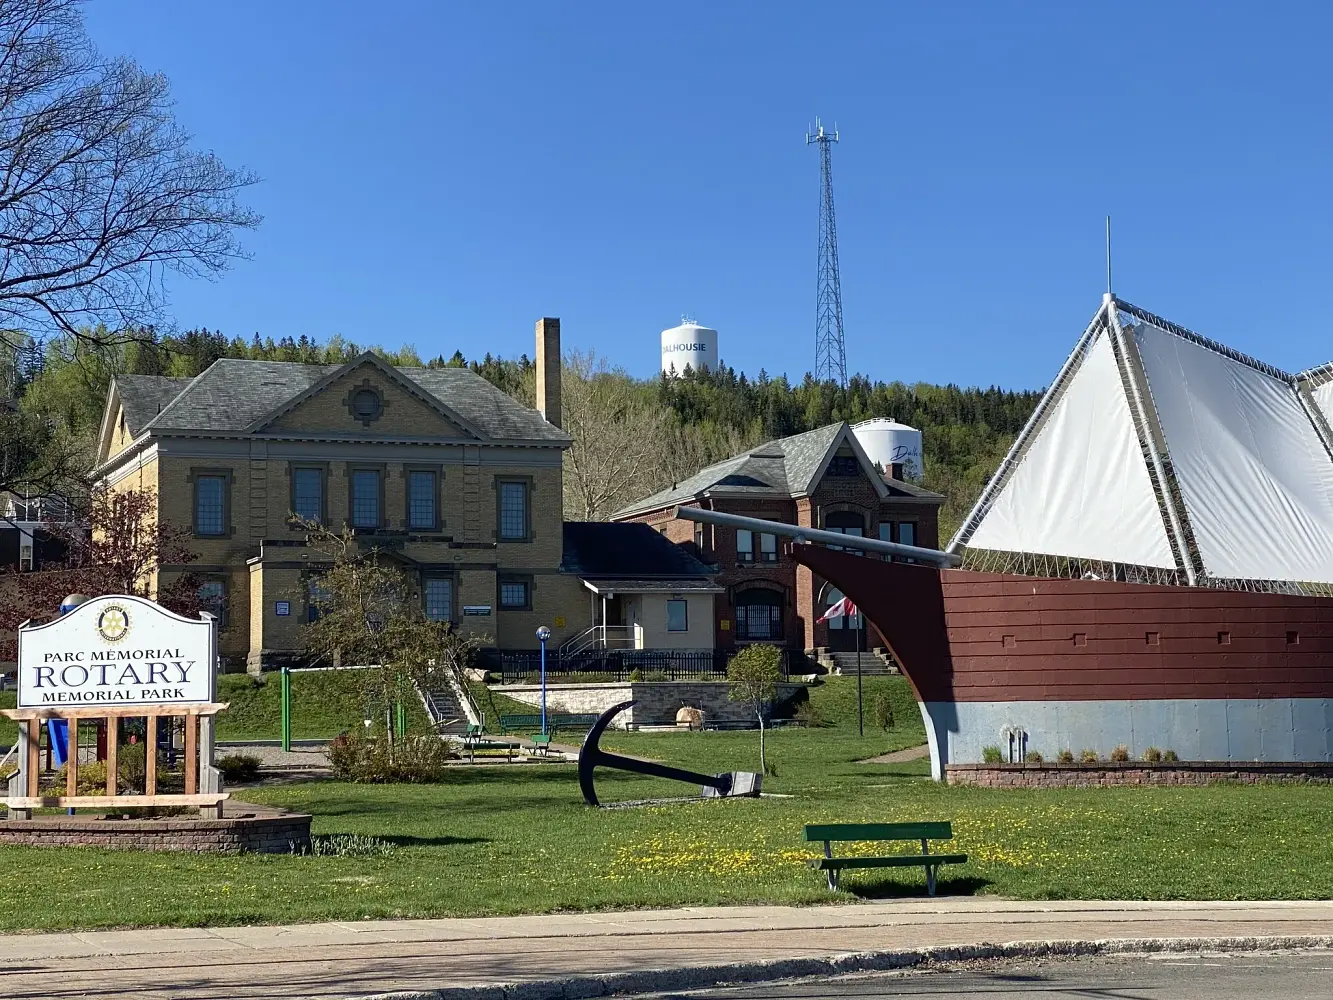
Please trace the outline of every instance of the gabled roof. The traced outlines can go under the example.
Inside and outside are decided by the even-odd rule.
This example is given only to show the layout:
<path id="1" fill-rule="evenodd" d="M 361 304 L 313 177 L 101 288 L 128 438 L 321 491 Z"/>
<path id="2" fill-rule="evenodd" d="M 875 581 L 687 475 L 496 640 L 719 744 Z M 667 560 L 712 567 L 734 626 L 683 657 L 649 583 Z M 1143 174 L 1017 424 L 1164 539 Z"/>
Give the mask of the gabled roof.
<path id="1" fill-rule="evenodd" d="M 480 439 L 488 436 L 465 416 L 445 403 L 372 352 L 366 352 L 339 367 L 333 368 L 309 386 L 256 420 L 246 429 L 253 434 L 286 415 L 348 373 L 363 366 L 371 366 L 401 389 L 422 402 L 441 416 L 458 426 L 473 437 Z"/>
<path id="2" fill-rule="evenodd" d="M 560 571 L 587 578 L 639 580 L 652 579 L 683 579 L 709 577 L 716 573 L 716 568 L 703 563 L 683 547 L 672 542 L 647 525 L 639 523 L 590 522 L 565 522 L 563 526 L 564 555 Z"/>
<path id="3" fill-rule="evenodd" d="M 902 483 L 886 484 L 866 455 L 848 424 L 842 422 L 827 425 L 801 434 L 771 441 L 708 467 L 672 487 L 630 505 L 613 516 L 621 518 L 691 501 L 706 496 L 744 495 L 789 497 L 807 495 L 816 488 L 831 458 L 844 443 L 849 445 L 881 497 L 900 496 L 940 499 L 936 493 Z"/>
<path id="4" fill-rule="evenodd" d="M 178 395 L 189 385 L 192 379 L 160 376 L 138 375 L 121 375 L 114 378 L 125 417 L 127 429 L 132 436 L 136 436 Z"/>
<path id="5" fill-rule="evenodd" d="M 570 443 L 570 436 L 472 371 L 459 368 L 394 368 L 375 356 L 364 356 L 344 365 L 307 365 L 299 363 L 220 359 L 194 380 L 125 375 L 115 379 L 115 392 L 133 397 L 136 413 L 147 419 L 132 430 L 136 435 L 146 430 L 161 434 L 251 434 L 349 369 L 369 362 L 442 414 L 483 440 L 529 442 L 559 446 Z"/>

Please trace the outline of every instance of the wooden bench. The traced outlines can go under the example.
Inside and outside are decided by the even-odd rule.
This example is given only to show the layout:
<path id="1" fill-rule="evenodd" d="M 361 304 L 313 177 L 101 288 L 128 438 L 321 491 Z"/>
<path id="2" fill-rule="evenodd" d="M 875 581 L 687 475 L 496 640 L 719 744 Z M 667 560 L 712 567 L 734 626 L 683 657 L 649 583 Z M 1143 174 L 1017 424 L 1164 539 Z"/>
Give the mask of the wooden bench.
<path id="1" fill-rule="evenodd" d="M 598 715 L 594 714 L 547 714 L 547 733 L 560 729 L 580 727 L 589 728 L 597 721 Z M 500 715 L 499 720 L 501 732 L 506 733 L 516 730 L 541 729 L 541 717 L 538 713 L 529 715 Z"/>
<path id="2" fill-rule="evenodd" d="M 952 840 L 951 822 L 919 822 L 914 823 L 850 824 L 815 824 L 804 826 L 805 842 L 823 842 L 825 857 L 809 860 L 810 867 L 827 872 L 829 890 L 837 890 L 840 870 L 856 868 L 922 867 L 926 870 L 928 895 L 935 896 L 936 870 L 940 865 L 967 863 L 967 854 L 930 854 L 929 840 Z M 920 840 L 921 854 L 897 854 L 874 857 L 864 856 L 834 857 L 830 848 L 833 842 L 864 841 L 909 841 Z"/>

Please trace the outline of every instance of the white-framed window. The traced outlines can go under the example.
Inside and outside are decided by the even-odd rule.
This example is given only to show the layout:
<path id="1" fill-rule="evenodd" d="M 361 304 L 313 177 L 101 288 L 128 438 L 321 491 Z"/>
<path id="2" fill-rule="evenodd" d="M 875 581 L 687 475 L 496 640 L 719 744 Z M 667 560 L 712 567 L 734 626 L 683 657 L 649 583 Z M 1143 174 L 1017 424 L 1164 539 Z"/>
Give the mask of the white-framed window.
<path id="1" fill-rule="evenodd" d="M 668 632 L 688 632 L 688 602 L 684 599 L 669 599 L 666 603 L 666 627 Z"/>

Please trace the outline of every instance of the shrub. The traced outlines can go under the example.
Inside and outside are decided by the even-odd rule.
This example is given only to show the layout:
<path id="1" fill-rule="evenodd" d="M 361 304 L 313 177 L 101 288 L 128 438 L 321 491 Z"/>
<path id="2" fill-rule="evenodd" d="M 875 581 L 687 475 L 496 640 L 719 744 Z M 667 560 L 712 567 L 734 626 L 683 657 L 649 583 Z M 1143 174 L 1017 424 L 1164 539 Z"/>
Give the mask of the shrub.
<path id="1" fill-rule="evenodd" d="M 1179 758 L 1175 750 L 1168 749 L 1163 752 L 1162 759 L 1167 762 L 1178 762 Z"/>
<path id="2" fill-rule="evenodd" d="M 1028 751 L 1024 758 L 1025 762 L 1034 763 L 1042 763 L 1044 759 L 1042 754 L 1037 751 Z"/>
<path id="3" fill-rule="evenodd" d="M 891 699 L 885 692 L 879 692 L 875 698 L 873 708 L 874 719 L 879 727 L 886 731 L 894 727 L 895 722 Z"/>
<path id="4" fill-rule="evenodd" d="M 1151 746 L 1146 748 L 1143 754 L 1143 760 L 1146 762 L 1159 762 L 1163 759 L 1163 754 L 1161 750 Z"/>
<path id="5" fill-rule="evenodd" d="M 1079 758 L 1081 763 L 1088 764 L 1098 763 L 1100 759 L 1098 752 L 1094 749 L 1088 748 L 1080 750 Z"/>
<path id="6" fill-rule="evenodd" d="M 385 739 L 372 738 L 363 733 L 353 731 L 342 734 L 331 742 L 328 754 L 330 765 L 337 778 L 358 783 L 424 783 L 441 779 L 448 761 L 455 756 L 447 742 L 435 736 L 407 736 L 391 743 Z"/>
<path id="7" fill-rule="evenodd" d="M 77 775 L 76 795 L 106 795 L 107 771 L 105 762 L 93 761 L 80 764 Z M 61 766 L 50 781 L 57 794 L 63 795 L 67 786 L 68 764 Z"/>
<path id="8" fill-rule="evenodd" d="M 1003 762 L 1003 756 L 1000 746 L 986 746 L 982 752 L 982 758 L 984 763 L 993 764 L 998 764 Z"/>
<path id="9" fill-rule="evenodd" d="M 647 672 L 643 679 L 648 682 L 664 682 L 668 679 L 664 670 L 656 669 Z"/>
<path id="10" fill-rule="evenodd" d="M 638 683 L 644 680 L 642 669 L 635 667 L 629 672 L 627 680 L 631 683 Z"/>
<path id="11" fill-rule="evenodd" d="M 122 789 L 141 791 L 145 788 L 146 774 L 146 762 L 145 743 L 139 742 L 118 747 L 118 763 L 119 783 Z"/>
<path id="12" fill-rule="evenodd" d="M 815 728 L 824 725 L 824 720 L 818 707 L 808 699 L 799 703 L 796 707 L 794 715 L 796 721 L 809 728 Z"/>
<path id="13" fill-rule="evenodd" d="M 1128 747 L 1124 744 L 1120 744 L 1111 752 L 1110 757 L 1111 761 L 1116 762 L 1127 762 L 1130 758 Z"/>
<path id="14" fill-rule="evenodd" d="M 262 761 L 257 756 L 246 754 L 231 754 L 217 759 L 215 765 L 222 774 L 225 781 L 229 784 L 237 784 L 249 782 L 255 780 L 258 776 Z"/>
<path id="15" fill-rule="evenodd" d="M 1063 764 L 1071 764 L 1075 762 L 1075 757 L 1071 749 L 1060 750 L 1057 756 L 1057 762 Z"/>

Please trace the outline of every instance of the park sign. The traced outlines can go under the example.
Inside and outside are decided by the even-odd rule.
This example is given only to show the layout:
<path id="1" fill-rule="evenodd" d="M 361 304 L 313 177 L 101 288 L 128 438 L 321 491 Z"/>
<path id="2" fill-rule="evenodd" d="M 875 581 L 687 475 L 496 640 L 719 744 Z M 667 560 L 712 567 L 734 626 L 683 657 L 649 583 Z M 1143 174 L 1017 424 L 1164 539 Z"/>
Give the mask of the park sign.
<path id="1" fill-rule="evenodd" d="M 79 705 L 144 706 L 207 703 L 213 702 L 216 652 L 213 618 L 188 619 L 140 597 L 112 595 L 90 599 L 69 613 L 44 624 L 20 628 L 18 646 L 18 708 L 48 708 Z"/>

